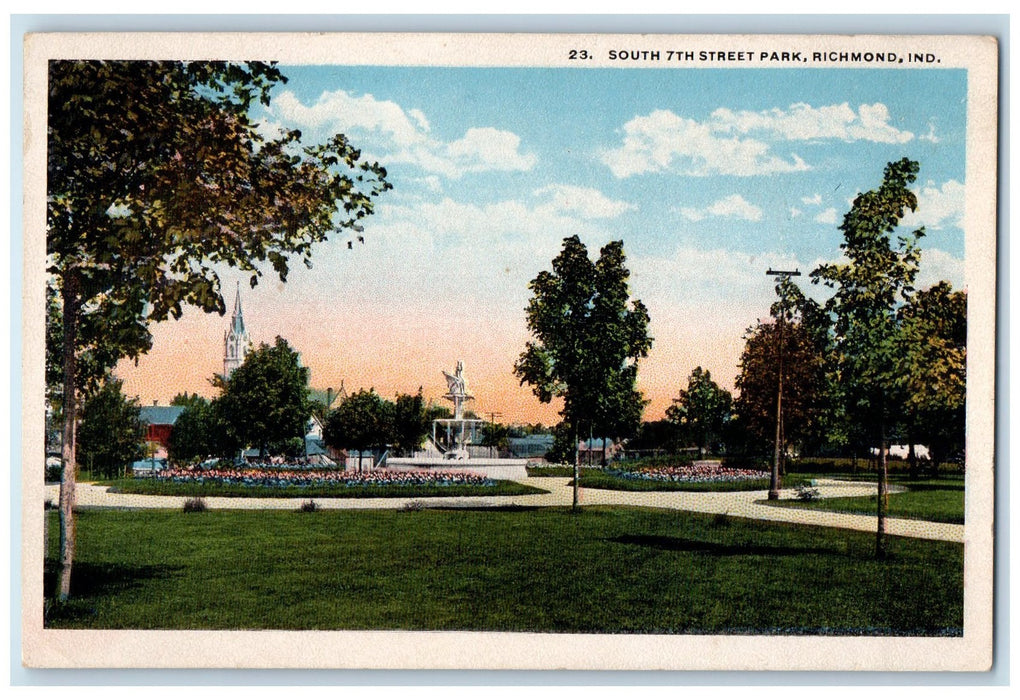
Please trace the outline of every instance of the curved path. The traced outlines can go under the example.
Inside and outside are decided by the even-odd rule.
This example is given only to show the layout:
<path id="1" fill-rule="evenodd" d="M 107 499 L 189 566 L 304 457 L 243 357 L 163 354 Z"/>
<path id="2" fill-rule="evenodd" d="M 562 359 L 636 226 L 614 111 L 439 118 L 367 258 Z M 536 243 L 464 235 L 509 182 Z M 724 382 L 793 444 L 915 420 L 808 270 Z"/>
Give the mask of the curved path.
<path id="1" fill-rule="evenodd" d="M 875 532 L 878 518 L 872 516 L 765 505 L 767 491 L 723 492 L 639 492 L 581 489 L 581 505 L 627 505 L 729 515 L 737 517 Z M 415 501 L 431 507 L 455 507 L 470 508 L 514 505 L 527 506 L 569 506 L 572 502 L 570 479 L 554 477 L 530 477 L 518 481 L 549 491 L 541 494 L 509 496 L 404 498 L 314 498 L 316 505 L 323 509 L 400 509 Z M 181 509 L 187 497 L 109 493 L 108 487 L 79 482 L 76 488 L 76 503 L 80 507 L 158 508 Z M 887 518 L 886 531 L 891 535 L 959 542 L 964 542 L 964 525 L 904 519 Z M 204 497 L 207 507 L 213 509 L 263 509 L 296 510 L 309 499 Z M 875 493 L 875 483 L 819 480 L 816 484 L 822 498 L 870 495 Z M 55 504 L 59 498 L 59 484 L 46 484 L 46 499 Z M 792 488 L 780 492 L 780 499 L 793 499 L 797 495 Z M 893 485 L 891 492 L 903 490 Z"/>

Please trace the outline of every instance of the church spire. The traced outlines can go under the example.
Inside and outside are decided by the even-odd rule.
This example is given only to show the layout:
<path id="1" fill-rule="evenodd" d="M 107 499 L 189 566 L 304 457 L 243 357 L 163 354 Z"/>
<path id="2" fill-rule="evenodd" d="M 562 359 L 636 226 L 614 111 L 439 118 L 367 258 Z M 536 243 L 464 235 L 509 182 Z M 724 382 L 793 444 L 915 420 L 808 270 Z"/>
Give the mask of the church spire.
<path id="1" fill-rule="evenodd" d="M 231 323 L 231 327 L 235 334 L 239 336 L 245 335 L 244 323 L 241 302 L 239 280 L 237 286 L 233 314 Z"/>
<path id="2" fill-rule="evenodd" d="M 240 293 L 240 286 L 238 281 L 236 291 L 234 309 L 230 324 L 224 334 L 224 341 L 223 376 L 229 379 L 230 375 L 242 364 L 247 354 L 250 343 L 244 324 Z"/>

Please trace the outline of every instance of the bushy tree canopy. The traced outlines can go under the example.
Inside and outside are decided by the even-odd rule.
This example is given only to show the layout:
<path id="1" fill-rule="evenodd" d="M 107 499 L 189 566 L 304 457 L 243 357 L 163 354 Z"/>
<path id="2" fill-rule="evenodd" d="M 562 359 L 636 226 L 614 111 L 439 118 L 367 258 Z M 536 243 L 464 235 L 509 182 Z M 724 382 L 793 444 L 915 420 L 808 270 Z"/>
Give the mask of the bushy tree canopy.
<path id="1" fill-rule="evenodd" d="M 372 390 L 361 390 L 351 395 L 329 414 L 323 433 L 326 444 L 337 449 L 356 450 L 360 453 L 366 450 L 380 448 L 392 442 L 395 407 L 393 403 L 381 397 Z"/>
<path id="2" fill-rule="evenodd" d="M 122 381 L 108 376 L 106 380 L 84 403 L 82 411 L 82 420 L 78 428 L 79 465 L 96 475 L 108 478 L 122 476 L 130 463 L 145 456 L 144 427 L 140 419 L 140 408 L 136 400 L 127 400 L 122 391 Z"/>
<path id="3" fill-rule="evenodd" d="M 272 88 L 286 80 L 274 65 L 260 62 L 56 61 L 49 62 L 47 145 L 47 245 L 48 285 L 60 299 L 60 352 L 49 352 L 51 374 L 60 372 L 65 472 L 61 489 L 61 570 L 58 597 L 67 599 L 74 548 L 73 519 L 75 440 L 79 393 L 123 357 L 137 357 L 151 346 L 150 324 L 181 315 L 185 304 L 224 314 L 225 307 L 214 265 L 227 264 L 247 271 L 254 286 L 265 262 L 285 281 L 291 254 L 310 266 L 312 246 L 335 231 L 352 228 L 373 211 L 373 198 L 390 188 L 384 168 L 367 160 L 340 134 L 319 145 L 303 146 L 300 133 L 292 129 L 270 138 L 248 116 L 255 103 L 269 104 Z"/>
<path id="4" fill-rule="evenodd" d="M 682 440 L 707 452 L 719 447 L 724 428 L 731 416 L 732 398 L 731 393 L 723 389 L 712 379 L 709 371 L 703 369 L 699 366 L 694 369 L 689 377 L 686 389 L 681 389 L 678 397 L 666 411 L 666 418 L 677 426 Z"/>
<path id="5" fill-rule="evenodd" d="M 534 339 L 528 343 L 513 368 L 522 385 L 528 383 L 541 402 L 548 403 L 555 397 L 563 398 L 562 417 L 574 432 L 575 464 L 578 435 L 627 435 L 638 427 L 646 401 L 636 387 L 638 361 L 648 355 L 653 340 L 648 334 L 649 315 L 644 304 L 638 300 L 631 301 L 622 240 L 610 242 L 601 249 L 599 259 L 593 262 L 578 236 L 564 239 L 562 250 L 552 263 L 552 271 L 542 271 L 529 285 L 533 295 L 526 310 L 528 327 Z M 578 502 L 575 479 L 575 507 Z"/>
<path id="6" fill-rule="evenodd" d="M 234 371 L 226 382 L 220 402 L 220 411 L 232 434 L 242 446 L 259 447 L 260 456 L 265 456 L 269 445 L 304 437 L 311 410 L 308 388 L 309 370 L 301 365 L 299 354 L 290 347 L 286 340 L 277 337 L 274 346 L 263 344 L 248 354 L 243 364 Z"/>
<path id="7" fill-rule="evenodd" d="M 848 261 L 821 265 L 811 273 L 813 281 L 823 283 L 835 291 L 825 307 L 833 318 L 833 369 L 846 418 L 860 426 L 873 444 L 880 448 L 880 473 L 878 481 L 878 523 L 876 555 L 885 555 L 885 496 L 887 485 L 886 450 L 890 428 L 904 410 L 907 393 L 899 375 L 899 353 L 902 347 L 899 308 L 910 299 L 920 259 L 918 241 L 924 234 L 923 229 L 897 233 L 900 223 L 907 211 L 916 210 L 918 200 L 909 187 L 916 179 L 920 164 L 905 158 L 888 164 L 880 188 L 857 195 L 840 228 L 845 241 L 839 246 Z"/>

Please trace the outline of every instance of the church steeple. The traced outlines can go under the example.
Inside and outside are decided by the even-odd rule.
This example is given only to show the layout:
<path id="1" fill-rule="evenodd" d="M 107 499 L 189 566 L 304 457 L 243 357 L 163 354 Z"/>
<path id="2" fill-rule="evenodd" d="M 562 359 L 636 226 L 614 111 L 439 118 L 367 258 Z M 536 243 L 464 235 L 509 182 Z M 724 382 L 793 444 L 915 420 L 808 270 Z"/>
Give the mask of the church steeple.
<path id="1" fill-rule="evenodd" d="M 236 292 L 234 308 L 230 324 L 224 335 L 224 343 L 223 376 L 228 379 L 235 369 L 243 363 L 250 343 L 244 324 L 240 293 L 239 281 Z"/>
<path id="2" fill-rule="evenodd" d="M 232 319 L 231 328 L 237 335 L 244 335 L 245 331 L 241 304 L 240 289 L 239 283 L 238 281 L 236 292 L 235 301 Z"/>

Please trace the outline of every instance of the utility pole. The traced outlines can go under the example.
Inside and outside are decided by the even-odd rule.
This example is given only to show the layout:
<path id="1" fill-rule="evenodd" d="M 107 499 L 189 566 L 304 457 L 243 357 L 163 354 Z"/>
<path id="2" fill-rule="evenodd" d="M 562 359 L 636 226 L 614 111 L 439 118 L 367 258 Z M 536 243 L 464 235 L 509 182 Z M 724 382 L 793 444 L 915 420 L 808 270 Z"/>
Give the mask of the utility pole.
<path id="1" fill-rule="evenodd" d="M 783 445 L 782 424 L 783 366 L 785 318 L 785 296 L 779 290 L 782 283 L 789 280 L 793 276 L 800 276 L 799 269 L 792 271 L 774 270 L 770 267 L 765 274 L 777 277 L 777 291 L 780 296 L 779 330 L 778 367 L 778 382 L 776 412 L 776 429 L 774 459 L 770 479 L 770 485 L 768 493 L 768 500 L 775 500 L 779 499 L 780 479 L 780 463 Z"/>

